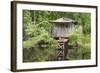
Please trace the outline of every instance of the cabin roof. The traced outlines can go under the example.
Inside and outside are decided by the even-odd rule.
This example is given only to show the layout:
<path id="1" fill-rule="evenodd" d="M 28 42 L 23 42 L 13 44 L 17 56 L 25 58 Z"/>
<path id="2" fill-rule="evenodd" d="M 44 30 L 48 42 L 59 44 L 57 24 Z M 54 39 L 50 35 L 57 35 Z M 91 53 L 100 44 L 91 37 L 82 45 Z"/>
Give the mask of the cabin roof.
<path id="1" fill-rule="evenodd" d="M 76 21 L 66 17 L 61 17 L 63 18 L 60 18 L 56 20 L 51 21 L 51 22 L 56 23 L 65 23 L 74 22 Z"/>

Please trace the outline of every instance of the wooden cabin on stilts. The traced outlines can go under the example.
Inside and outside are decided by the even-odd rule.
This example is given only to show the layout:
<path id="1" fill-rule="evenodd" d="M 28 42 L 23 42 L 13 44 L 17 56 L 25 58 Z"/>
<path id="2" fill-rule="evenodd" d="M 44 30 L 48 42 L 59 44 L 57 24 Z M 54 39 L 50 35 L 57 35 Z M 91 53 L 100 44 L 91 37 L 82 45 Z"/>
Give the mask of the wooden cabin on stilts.
<path id="1" fill-rule="evenodd" d="M 69 18 L 63 17 L 61 18 L 60 18 L 56 20 L 51 21 L 51 22 L 54 26 L 52 32 L 51 33 L 52 37 L 56 39 L 57 40 L 59 45 L 58 46 L 55 50 L 55 60 L 59 61 L 67 59 L 65 58 L 66 56 L 68 51 L 67 44 L 69 39 L 68 38 L 68 34 L 73 31 L 73 30 L 75 26 L 75 21 Z"/>

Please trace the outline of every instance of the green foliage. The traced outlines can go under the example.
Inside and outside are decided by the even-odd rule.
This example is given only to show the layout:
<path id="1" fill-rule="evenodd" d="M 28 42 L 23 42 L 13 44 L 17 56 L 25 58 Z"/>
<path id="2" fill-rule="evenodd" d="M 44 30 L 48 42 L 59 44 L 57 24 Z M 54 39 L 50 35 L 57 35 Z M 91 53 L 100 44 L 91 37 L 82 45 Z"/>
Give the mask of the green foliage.
<path id="1" fill-rule="evenodd" d="M 24 14 L 24 21 L 26 20 L 27 22 L 28 23 L 24 22 L 23 22 L 25 26 L 23 29 L 24 34 L 22 34 L 26 37 L 24 38 L 23 39 L 23 49 L 24 47 L 23 51 L 25 52 L 23 54 L 24 58 L 23 56 L 24 62 L 40 61 L 44 61 L 48 60 L 48 57 L 53 54 L 54 54 L 54 49 L 56 48 L 57 44 L 56 40 L 52 38 L 49 34 L 49 31 L 51 28 L 50 24 L 51 25 L 49 22 L 45 21 L 38 22 L 37 24 L 32 22 L 32 21 L 30 22 L 31 15 L 30 17 L 31 13 L 31 11 L 26 11 L 24 13 L 26 12 L 26 14 Z M 25 17 L 26 17 L 30 20 L 27 20 Z"/>
<path id="2" fill-rule="evenodd" d="M 75 48 L 72 49 L 72 50 L 71 49 L 68 55 L 71 59 L 90 59 L 90 54 L 92 53 L 90 51 L 91 51 L 91 48 L 90 47 L 91 45 L 90 44 L 92 44 L 90 43 L 91 41 L 90 40 L 92 40 L 90 39 L 90 34 L 88 34 L 86 35 L 86 34 L 83 34 L 83 32 L 82 32 L 82 26 L 77 26 L 75 31 L 69 34 L 69 40 L 71 41 L 69 43 L 70 45 L 75 45 Z M 76 44 L 76 45 L 75 45 Z"/>
<path id="3" fill-rule="evenodd" d="M 27 62 L 42 61 L 46 61 L 50 60 L 51 61 L 54 56 L 55 53 L 55 49 L 58 44 L 56 40 L 52 37 L 51 37 L 50 33 L 52 28 L 53 28 L 53 26 L 50 22 L 51 20 L 55 20 L 59 18 L 66 17 L 73 19 L 77 21 L 77 23 L 75 31 L 71 32 L 69 35 L 69 40 L 70 40 L 68 44 L 69 45 L 71 45 L 76 46 L 78 43 L 78 48 L 69 49 L 68 55 L 69 59 L 73 60 L 76 59 L 89 59 L 90 57 L 91 50 L 90 47 L 90 41 L 91 43 L 90 38 L 91 29 L 90 22 L 90 16 L 92 16 L 88 13 L 81 13 L 65 12 L 42 11 L 34 10 L 36 11 L 30 10 L 23 10 L 23 62 Z"/>

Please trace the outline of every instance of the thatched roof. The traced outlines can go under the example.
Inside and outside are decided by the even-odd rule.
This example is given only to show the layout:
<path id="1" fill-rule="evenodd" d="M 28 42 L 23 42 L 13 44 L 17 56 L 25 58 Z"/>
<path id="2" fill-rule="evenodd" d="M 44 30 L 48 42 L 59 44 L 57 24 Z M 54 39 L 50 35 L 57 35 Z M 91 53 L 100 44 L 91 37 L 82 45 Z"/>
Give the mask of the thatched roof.
<path id="1" fill-rule="evenodd" d="M 69 18 L 63 17 L 61 18 L 60 18 L 56 20 L 51 21 L 51 22 L 56 23 L 66 23 L 73 22 L 71 23 L 75 22 L 76 22 L 76 21 Z"/>

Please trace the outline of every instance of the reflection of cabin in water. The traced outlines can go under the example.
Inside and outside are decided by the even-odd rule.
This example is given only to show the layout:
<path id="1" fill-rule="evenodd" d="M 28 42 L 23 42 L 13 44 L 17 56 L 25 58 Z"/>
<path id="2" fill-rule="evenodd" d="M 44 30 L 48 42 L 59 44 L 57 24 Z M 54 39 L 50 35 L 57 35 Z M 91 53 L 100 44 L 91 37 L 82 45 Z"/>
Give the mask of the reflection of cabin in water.
<path id="1" fill-rule="evenodd" d="M 60 18 L 56 20 L 51 21 L 54 25 L 53 29 L 51 34 L 52 36 L 53 37 L 57 40 L 59 44 L 57 48 L 55 50 L 55 59 L 58 60 L 64 60 L 66 55 L 67 55 L 67 51 L 68 51 L 66 47 L 65 46 L 67 42 L 68 44 L 68 34 L 73 31 L 73 30 L 75 26 L 75 21 L 71 19 L 63 17 L 61 18 Z"/>

